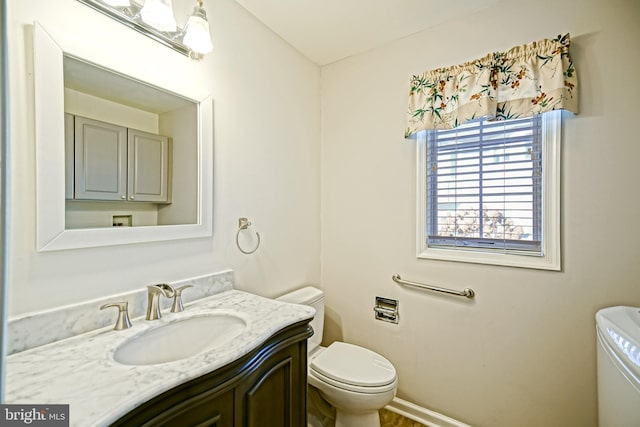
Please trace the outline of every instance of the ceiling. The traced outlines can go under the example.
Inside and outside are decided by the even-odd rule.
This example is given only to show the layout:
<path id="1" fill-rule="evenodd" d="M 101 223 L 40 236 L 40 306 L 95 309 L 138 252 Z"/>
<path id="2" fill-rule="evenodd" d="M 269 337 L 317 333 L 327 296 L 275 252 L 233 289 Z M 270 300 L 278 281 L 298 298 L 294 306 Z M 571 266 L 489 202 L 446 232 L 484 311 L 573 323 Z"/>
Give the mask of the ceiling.
<path id="1" fill-rule="evenodd" d="M 461 15 L 469 15 L 499 2 L 499 0 L 313 0 L 235 0 L 242 6 L 304 55 L 319 65 L 324 65 L 383 45 L 390 42 L 438 25 Z"/>
<path id="2" fill-rule="evenodd" d="M 69 55 L 65 55 L 63 62 L 65 88 L 71 89 L 95 96 L 128 106 L 157 114 L 176 110 L 195 103 L 194 102 L 174 94 L 142 82 Z"/>

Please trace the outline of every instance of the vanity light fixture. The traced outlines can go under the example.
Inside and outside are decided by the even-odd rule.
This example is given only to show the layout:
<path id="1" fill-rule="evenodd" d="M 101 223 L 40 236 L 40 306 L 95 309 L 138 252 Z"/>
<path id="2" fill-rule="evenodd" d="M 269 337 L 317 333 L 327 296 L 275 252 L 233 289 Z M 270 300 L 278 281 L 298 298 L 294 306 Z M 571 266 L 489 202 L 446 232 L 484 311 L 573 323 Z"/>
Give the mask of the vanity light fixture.
<path id="1" fill-rule="evenodd" d="M 194 8 L 192 15 L 188 19 L 184 32 L 183 43 L 197 53 L 204 54 L 211 52 L 213 48 L 210 33 L 209 24 L 207 20 L 206 13 L 202 6 L 203 6 L 203 0 L 197 0 L 197 4 Z"/>
<path id="2" fill-rule="evenodd" d="M 188 19 L 184 29 L 177 26 L 173 11 L 172 0 L 77 0 L 80 2 L 129 27 L 190 58 L 199 60 L 213 49 L 206 13 L 202 5 L 202 0 L 196 0 L 197 4 L 192 14 Z"/>
<path id="3" fill-rule="evenodd" d="M 111 6 L 116 7 L 124 8 L 132 6 L 129 0 L 104 0 L 105 3 Z"/>
<path id="4" fill-rule="evenodd" d="M 147 24 L 160 31 L 167 32 L 175 32 L 177 28 L 176 21 L 174 16 L 172 4 L 171 0 L 145 0 L 144 4 L 140 12 L 141 19 Z"/>

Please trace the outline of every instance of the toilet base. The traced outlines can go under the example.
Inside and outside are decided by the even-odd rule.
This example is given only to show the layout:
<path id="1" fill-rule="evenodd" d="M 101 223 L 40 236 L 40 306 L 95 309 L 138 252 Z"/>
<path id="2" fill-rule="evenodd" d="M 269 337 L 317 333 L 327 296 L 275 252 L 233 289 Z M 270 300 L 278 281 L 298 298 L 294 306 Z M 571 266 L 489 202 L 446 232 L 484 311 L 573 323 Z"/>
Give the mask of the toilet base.
<path id="1" fill-rule="evenodd" d="M 362 412 L 356 413 L 348 413 L 338 409 L 336 411 L 336 420 L 335 427 L 380 427 L 379 411 Z"/>
<path id="2" fill-rule="evenodd" d="M 396 393 L 397 385 L 397 377 L 393 383 L 377 389 L 383 391 L 376 393 L 366 393 L 356 392 L 336 387 L 322 380 L 310 369 L 308 375 L 308 382 L 309 386 L 316 389 L 324 400 L 335 409 L 335 427 L 380 427 L 379 410 L 391 402 Z"/>

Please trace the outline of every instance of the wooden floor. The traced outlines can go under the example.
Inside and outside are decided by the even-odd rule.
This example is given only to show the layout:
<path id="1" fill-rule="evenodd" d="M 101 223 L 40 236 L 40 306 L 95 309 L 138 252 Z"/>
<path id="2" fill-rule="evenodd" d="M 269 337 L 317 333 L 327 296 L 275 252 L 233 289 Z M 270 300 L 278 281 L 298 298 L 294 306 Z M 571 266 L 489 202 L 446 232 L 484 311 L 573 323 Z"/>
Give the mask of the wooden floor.
<path id="1" fill-rule="evenodd" d="M 335 410 L 331 407 L 322 399 L 317 390 L 309 386 L 308 391 L 307 407 L 308 411 L 308 427 L 335 427 Z M 425 425 L 407 418 L 401 415 L 383 408 L 380 411 L 380 417 L 381 427 L 427 427 Z"/>
<path id="2" fill-rule="evenodd" d="M 381 427 L 427 427 L 424 424 L 411 420 L 396 413 L 385 409 L 381 409 L 380 412 Z"/>

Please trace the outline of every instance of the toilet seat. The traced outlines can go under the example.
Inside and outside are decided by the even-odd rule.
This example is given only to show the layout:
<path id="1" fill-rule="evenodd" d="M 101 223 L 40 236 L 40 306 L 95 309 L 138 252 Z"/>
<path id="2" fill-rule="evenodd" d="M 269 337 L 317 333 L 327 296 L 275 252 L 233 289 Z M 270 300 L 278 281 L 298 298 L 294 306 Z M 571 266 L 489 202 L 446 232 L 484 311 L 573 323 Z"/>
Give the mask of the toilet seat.
<path id="1" fill-rule="evenodd" d="M 339 388 L 361 393 L 382 393 L 397 387 L 397 377 L 395 368 L 386 358 L 368 349 L 355 345 L 342 342 L 335 342 L 311 359 L 310 368 L 310 373 L 320 380 Z"/>

